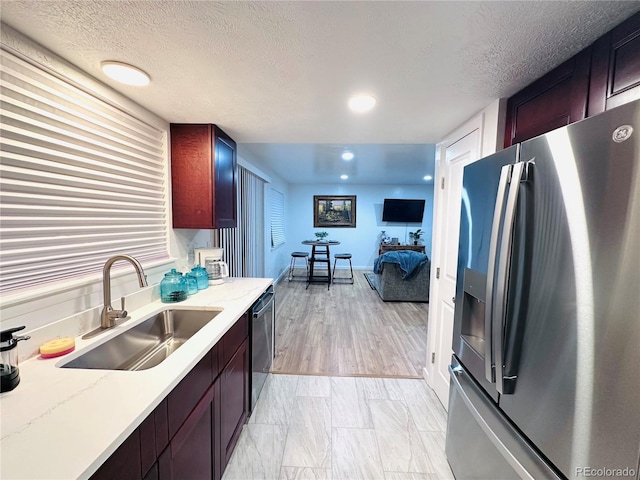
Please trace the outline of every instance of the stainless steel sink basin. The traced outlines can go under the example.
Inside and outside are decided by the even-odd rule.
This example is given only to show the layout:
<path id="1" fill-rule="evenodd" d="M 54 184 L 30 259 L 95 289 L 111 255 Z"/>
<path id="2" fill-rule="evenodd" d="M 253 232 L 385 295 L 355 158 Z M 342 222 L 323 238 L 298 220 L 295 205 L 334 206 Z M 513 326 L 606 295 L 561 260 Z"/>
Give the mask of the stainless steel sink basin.
<path id="1" fill-rule="evenodd" d="M 221 311 L 181 310 L 175 310 L 167 309 L 149 318 L 132 328 L 114 337 L 60 367 L 63 368 L 95 369 L 114 370 L 127 370 L 132 371 L 149 369 L 161 363 L 218 314 Z"/>

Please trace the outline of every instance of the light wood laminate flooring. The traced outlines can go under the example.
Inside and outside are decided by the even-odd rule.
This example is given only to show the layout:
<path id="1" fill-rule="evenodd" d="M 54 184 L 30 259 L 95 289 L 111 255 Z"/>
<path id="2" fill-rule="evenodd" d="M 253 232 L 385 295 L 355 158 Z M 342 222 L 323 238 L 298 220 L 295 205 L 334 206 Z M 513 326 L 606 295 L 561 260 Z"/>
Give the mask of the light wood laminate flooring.
<path id="1" fill-rule="evenodd" d="M 364 376 L 422 378 L 426 358 L 428 303 L 383 302 L 376 291 L 370 288 L 362 271 L 354 271 L 355 284 L 334 283 L 328 291 L 326 284 L 311 284 L 307 290 L 303 275 L 291 282 L 283 281 L 276 286 L 276 327 L 274 373 L 313 375 Z M 335 272 L 342 277 L 348 273 L 343 270 Z M 304 275 L 304 270 L 298 270 L 295 274 Z"/>

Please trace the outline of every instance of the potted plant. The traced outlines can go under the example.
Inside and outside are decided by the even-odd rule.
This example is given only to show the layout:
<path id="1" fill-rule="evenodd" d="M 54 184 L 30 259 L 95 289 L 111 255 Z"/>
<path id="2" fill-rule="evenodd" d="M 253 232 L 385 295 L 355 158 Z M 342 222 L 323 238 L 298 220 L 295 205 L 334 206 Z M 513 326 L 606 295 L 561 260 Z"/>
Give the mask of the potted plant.
<path id="1" fill-rule="evenodd" d="M 315 235 L 316 236 L 318 241 L 322 241 L 329 235 L 328 232 L 324 231 L 320 232 L 316 232 Z"/>
<path id="2" fill-rule="evenodd" d="M 418 231 L 413 232 L 409 232 L 409 235 L 412 240 L 414 245 L 418 245 L 418 242 L 421 238 L 424 232 L 420 229 L 416 230 Z"/>

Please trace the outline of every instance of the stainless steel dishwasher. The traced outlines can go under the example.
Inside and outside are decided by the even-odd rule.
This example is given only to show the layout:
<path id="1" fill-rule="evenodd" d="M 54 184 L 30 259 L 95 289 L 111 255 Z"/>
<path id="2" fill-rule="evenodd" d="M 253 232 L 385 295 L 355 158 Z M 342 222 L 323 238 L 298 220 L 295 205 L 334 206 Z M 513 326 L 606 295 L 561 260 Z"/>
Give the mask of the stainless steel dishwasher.
<path id="1" fill-rule="evenodd" d="M 254 304 L 251 309 L 251 328 L 250 332 L 251 348 L 251 405 L 250 412 L 253 412 L 255 405 L 269 373 L 271 371 L 274 354 L 275 299 L 275 293 L 272 285 Z"/>

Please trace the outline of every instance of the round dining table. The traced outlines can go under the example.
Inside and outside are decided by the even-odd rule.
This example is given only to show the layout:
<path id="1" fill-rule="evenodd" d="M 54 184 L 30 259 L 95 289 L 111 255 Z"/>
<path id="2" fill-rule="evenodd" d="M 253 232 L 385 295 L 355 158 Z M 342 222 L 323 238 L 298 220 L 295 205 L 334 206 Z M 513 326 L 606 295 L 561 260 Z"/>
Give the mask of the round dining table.
<path id="1" fill-rule="evenodd" d="M 340 241 L 328 240 L 304 240 L 301 244 L 313 246 L 312 247 L 311 255 L 309 261 L 310 265 L 306 288 L 308 288 L 311 283 L 327 282 L 329 290 L 332 281 L 331 277 L 330 254 L 330 246 L 340 245 Z M 320 276 L 314 274 L 314 263 L 327 263 L 327 276 L 322 275 Z"/>

